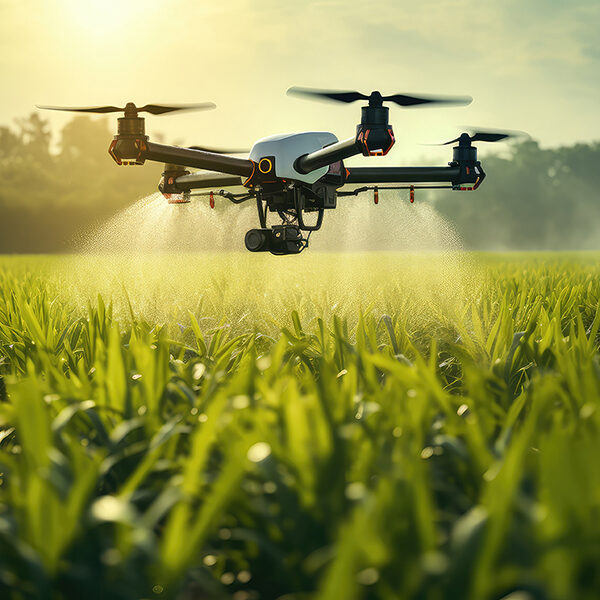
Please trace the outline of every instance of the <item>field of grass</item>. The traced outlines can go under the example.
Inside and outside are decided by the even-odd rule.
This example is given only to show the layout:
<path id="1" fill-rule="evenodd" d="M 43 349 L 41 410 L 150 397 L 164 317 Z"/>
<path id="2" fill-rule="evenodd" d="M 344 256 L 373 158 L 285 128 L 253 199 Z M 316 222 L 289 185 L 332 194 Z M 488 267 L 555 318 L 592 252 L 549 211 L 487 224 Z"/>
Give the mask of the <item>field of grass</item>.
<path id="1" fill-rule="evenodd" d="M 115 599 L 350 600 L 354 599 L 485 600 L 591 600 L 600 597 L 600 449 L 600 255 L 322 254 L 285 258 L 239 255 L 0 257 L 0 598 Z"/>

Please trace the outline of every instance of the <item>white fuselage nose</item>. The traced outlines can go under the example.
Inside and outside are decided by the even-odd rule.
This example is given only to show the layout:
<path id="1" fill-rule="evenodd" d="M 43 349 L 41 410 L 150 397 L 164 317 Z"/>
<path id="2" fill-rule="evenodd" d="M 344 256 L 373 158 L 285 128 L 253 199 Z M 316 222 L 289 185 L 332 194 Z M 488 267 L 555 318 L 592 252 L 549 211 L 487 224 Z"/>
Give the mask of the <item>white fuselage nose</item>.
<path id="1" fill-rule="evenodd" d="M 248 158 L 257 163 L 264 157 L 274 157 L 275 167 L 275 174 L 278 178 L 301 181 L 310 184 L 314 183 L 328 172 L 328 167 L 323 167 L 306 174 L 299 173 L 294 167 L 295 161 L 301 156 L 313 152 L 338 141 L 337 137 L 329 132 L 302 132 L 304 133 L 281 134 L 267 137 L 257 141 L 253 146 Z"/>

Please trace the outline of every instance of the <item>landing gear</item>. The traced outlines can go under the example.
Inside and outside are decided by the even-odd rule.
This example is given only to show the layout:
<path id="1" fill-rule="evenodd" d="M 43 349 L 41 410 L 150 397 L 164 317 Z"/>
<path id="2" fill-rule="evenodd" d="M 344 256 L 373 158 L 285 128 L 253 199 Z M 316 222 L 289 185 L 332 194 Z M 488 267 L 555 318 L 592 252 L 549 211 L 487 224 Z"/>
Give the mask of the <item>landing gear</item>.
<path id="1" fill-rule="evenodd" d="M 325 208 L 335 208 L 335 188 L 330 189 L 325 186 L 320 186 L 317 193 L 308 187 L 289 185 L 283 188 L 279 187 L 255 188 L 257 206 L 260 225 L 260 229 L 252 229 L 246 234 L 245 241 L 246 248 L 253 252 L 264 252 L 268 251 L 276 255 L 298 254 L 308 246 L 310 234 L 321 227 Z M 267 222 L 267 213 L 277 213 L 281 220 L 281 224 L 269 226 Z M 316 217 L 312 224 L 306 222 L 305 213 L 316 213 Z"/>

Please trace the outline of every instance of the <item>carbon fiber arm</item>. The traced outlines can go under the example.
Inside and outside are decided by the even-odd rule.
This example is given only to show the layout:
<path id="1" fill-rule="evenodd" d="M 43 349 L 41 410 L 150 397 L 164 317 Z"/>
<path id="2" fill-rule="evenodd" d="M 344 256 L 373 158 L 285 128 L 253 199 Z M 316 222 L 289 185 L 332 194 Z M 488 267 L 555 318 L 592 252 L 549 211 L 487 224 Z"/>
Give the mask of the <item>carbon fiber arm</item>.
<path id="1" fill-rule="evenodd" d="M 447 167 L 361 167 L 347 168 L 347 176 L 344 184 L 388 183 L 430 183 L 445 182 L 454 183 L 460 180 L 460 171 L 459 166 Z"/>
<path id="2" fill-rule="evenodd" d="M 209 172 L 204 173 L 194 173 L 177 177 L 175 181 L 178 188 L 186 191 L 194 189 L 219 188 L 219 187 L 242 186 L 242 178 L 238 176 Z"/>

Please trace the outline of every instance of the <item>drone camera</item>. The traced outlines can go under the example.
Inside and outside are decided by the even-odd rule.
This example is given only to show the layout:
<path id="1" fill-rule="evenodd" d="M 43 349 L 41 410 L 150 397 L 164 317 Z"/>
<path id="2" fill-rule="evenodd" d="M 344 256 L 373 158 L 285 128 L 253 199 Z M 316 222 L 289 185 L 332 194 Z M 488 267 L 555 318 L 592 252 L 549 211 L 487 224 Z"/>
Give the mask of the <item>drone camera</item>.
<path id="1" fill-rule="evenodd" d="M 245 244 L 247 249 L 252 252 L 270 252 L 276 255 L 299 254 L 306 245 L 298 226 L 292 225 L 277 225 L 270 228 L 253 229 L 248 231 L 245 237 Z"/>
<path id="2" fill-rule="evenodd" d="M 246 233 L 245 242 L 246 247 L 249 251 L 254 252 L 269 251 L 269 241 L 271 230 L 269 229 L 251 229 Z"/>

